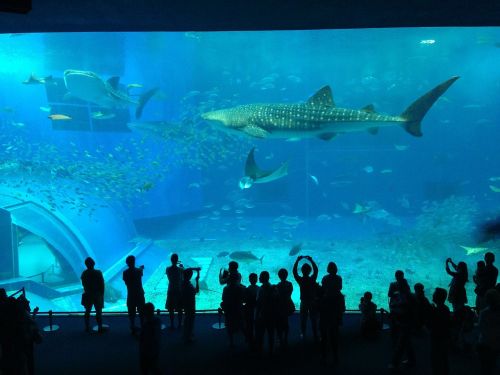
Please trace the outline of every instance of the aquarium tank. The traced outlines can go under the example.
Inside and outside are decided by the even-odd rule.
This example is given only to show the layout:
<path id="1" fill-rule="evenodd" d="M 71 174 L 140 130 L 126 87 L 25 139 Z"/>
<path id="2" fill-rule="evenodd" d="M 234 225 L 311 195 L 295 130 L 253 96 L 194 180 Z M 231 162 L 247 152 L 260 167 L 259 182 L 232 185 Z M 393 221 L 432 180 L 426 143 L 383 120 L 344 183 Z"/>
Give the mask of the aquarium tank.
<path id="1" fill-rule="evenodd" d="M 364 291 L 372 291 L 376 305 L 387 308 L 387 291 L 397 269 L 403 270 L 411 285 L 422 281 L 429 296 L 435 287 L 448 287 L 450 278 L 445 271 L 446 258 L 469 264 L 468 302 L 474 303 L 472 274 L 487 250 L 498 254 L 498 240 L 483 241 L 477 235 L 478 224 L 498 216 L 500 200 L 500 105 L 500 28 L 404 28 L 382 29 L 227 32 L 160 32 L 0 34 L 0 286 L 12 292 L 24 286 L 31 303 L 45 311 L 81 311 L 81 274 L 86 256 L 94 258 L 106 281 L 105 311 L 126 311 L 126 289 L 122 279 L 126 256 L 133 254 L 144 268 L 143 283 L 147 300 L 164 309 L 167 285 L 165 270 L 175 252 L 185 267 L 200 267 L 200 292 L 197 298 L 197 309 L 210 310 L 220 307 L 222 289 L 218 275 L 232 259 L 238 262 L 245 286 L 250 273 L 268 270 L 275 284 L 279 268 L 286 268 L 293 282 L 292 268 L 298 256 L 311 256 L 319 268 L 319 283 L 330 261 L 337 263 L 348 308 L 355 310 Z M 299 287 L 294 283 L 293 298 L 298 307 Z"/>

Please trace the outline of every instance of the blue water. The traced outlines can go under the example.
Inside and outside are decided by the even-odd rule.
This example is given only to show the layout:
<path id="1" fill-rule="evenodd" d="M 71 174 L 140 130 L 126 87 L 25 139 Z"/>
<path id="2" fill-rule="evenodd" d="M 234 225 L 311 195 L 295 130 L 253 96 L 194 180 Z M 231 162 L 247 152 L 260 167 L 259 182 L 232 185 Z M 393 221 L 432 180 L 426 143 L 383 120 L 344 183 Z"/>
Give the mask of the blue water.
<path id="1" fill-rule="evenodd" d="M 294 244 L 303 243 L 302 254 L 312 254 L 320 264 L 320 277 L 324 274 L 328 261 L 337 261 L 344 283 L 349 307 L 355 307 L 364 290 L 372 290 L 377 304 L 385 306 L 387 286 L 397 268 L 406 270 L 410 283 L 422 281 L 428 290 L 449 284 L 443 262 L 448 256 L 468 262 L 471 274 L 486 249 L 468 256 L 463 247 L 484 247 L 497 253 L 498 243 L 477 244 L 474 233 L 478 221 L 497 215 L 500 201 L 500 157 L 498 151 L 500 108 L 500 28 L 417 28 L 406 29 L 191 33 L 91 33 L 0 35 L 0 195 L 22 204 L 33 202 L 45 213 L 47 224 L 30 225 L 40 212 L 16 218 L 21 238 L 41 237 L 51 246 L 28 248 L 20 239 L 18 276 L 41 283 L 39 272 L 44 272 L 44 284 L 62 294 L 56 298 L 34 289 L 27 292 L 40 307 L 64 310 L 80 309 L 78 280 L 85 256 L 91 255 L 108 278 L 107 309 L 124 310 L 123 259 L 131 250 L 146 267 L 144 281 L 148 298 L 163 308 L 166 284 L 164 273 L 171 252 L 178 252 L 184 264 L 204 266 L 199 308 L 217 308 L 220 301 L 219 269 L 228 265 L 229 257 L 218 257 L 220 252 L 250 251 L 263 261 L 240 260 L 244 280 L 250 272 L 270 271 L 274 281 L 279 267 L 291 268 L 295 258 L 287 254 Z M 202 112 L 252 103 L 302 103 L 324 85 L 331 85 L 336 106 L 356 109 L 372 103 L 379 113 L 398 115 L 419 96 L 453 76 L 461 76 L 434 105 L 422 121 L 423 138 L 415 138 L 399 127 L 381 129 L 377 135 L 361 132 L 342 134 L 330 141 L 307 139 L 297 141 L 253 138 L 245 134 L 229 135 L 200 118 Z M 141 121 L 164 121 L 170 123 L 162 136 L 147 133 L 106 131 L 106 121 L 125 127 L 127 121 L 90 119 L 84 115 L 80 121 L 104 128 L 104 132 L 73 130 L 72 121 L 51 121 L 47 116 L 55 113 L 46 92 L 48 83 L 36 85 L 21 84 L 30 76 L 62 78 L 66 69 L 92 71 L 104 79 L 119 75 L 121 84 L 139 84 L 128 92 L 134 97 L 156 86 L 160 89 L 145 106 Z M 242 190 L 237 185 L 244 172 L 245 157 L 255 145 L 257 163 L 267 170 L 289 161 L 289 175 L 279 180 Z M 87 115 L 103 109 L 88 102 L 80 103 Z M 77 243 L 74 252 L 67 249 L 68 238 Z M 134 121 L 135 106 L 129 106 L 130 121 Z M 60 98 L 61 103 L 73 103 L 71 97 Z M 356 203 L 366 211 L 355 213 Z M 471 282 L 469 300 L 473 298 Z"/>

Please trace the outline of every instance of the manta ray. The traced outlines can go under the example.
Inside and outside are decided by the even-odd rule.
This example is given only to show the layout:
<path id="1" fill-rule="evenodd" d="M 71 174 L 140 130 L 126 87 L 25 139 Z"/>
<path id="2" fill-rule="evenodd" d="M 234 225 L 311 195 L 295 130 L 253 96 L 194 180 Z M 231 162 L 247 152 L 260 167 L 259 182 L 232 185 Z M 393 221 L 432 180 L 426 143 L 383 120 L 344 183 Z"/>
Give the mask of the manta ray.
<path id="1" fill-rule="evenodd" d="M 120 108 L 126 108 L 132 105 L 136 106 L 135 118 L 140 118 L 142 114 L 145 105 L 153 95 L 157 92 L 158 88 L 154 88 L 144 93 L 137 99 L 130 96 L 128 92 L 120 83 L 120 78 L 115 76 L 108 79 L 104 80 L 94 73 L 89 71 L 71 70 L 64 71 L 64 82 L 70 96 L 95 104 L 102 107 L 111 109 Z"/>
<path id="2" fill-rule="evenodd" d="M 248 154 L 245 166 L 245 176 L 241 178 L 239 184 L 241 189 L 249 188 L 255 183 L 266 183 L 274 181 L 283 177 L 288 174 L 288 162 L 283 163 L 281 166 L 276 169 L 268 171 L 263 170 L 258 167 L 255 161 L 254 154 L 255 148 L 254 146 Z"/>
<path id="3" fill-rule="evenodd" d="M 329 140 L 341 133 L 365 131 L 376 134 L 380 127 L 401 126 L 410 134 L 417 137 L 422 136 L 421 127 L 421 121 L 435 102 L 459 77 L 455 76 L 438 85 L 415 101 L 399 115 L 395 116 L 380 114 L 376 112 L 374 106 L 370 104 L 360 109 L 337 108 L 333 99 L 331 87 L 326 86 L 317 91 L 307 102 L 295 104 L 250 104 L 224 109 L 216 110 L 202 114 L 203 119 L 214 122 L 226 130 L 242 132 L 253 137 L 262 138 L 284 138 L 293 139 L 311 137 L 317 137 L 324 140 Z"/>

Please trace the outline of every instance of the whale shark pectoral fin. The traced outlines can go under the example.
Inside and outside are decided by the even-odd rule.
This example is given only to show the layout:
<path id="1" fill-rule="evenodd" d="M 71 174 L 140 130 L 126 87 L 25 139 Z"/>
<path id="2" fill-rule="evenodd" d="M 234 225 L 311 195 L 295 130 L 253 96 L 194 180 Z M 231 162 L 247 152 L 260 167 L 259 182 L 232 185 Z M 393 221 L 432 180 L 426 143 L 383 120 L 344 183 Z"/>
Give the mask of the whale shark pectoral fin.
<path id="1" fill-rule="evenodd" d="M 374 135 L 378 134 L 379 128 L 377 127 L 370 127 L 372 128 L 368 128 L 367 130 L 370 134 Z"/>
<path id="2" fill-rule="evenodd" d="M 375 108 L 373 104 L 369 104 L 364 107 L 360 110 L 368 113 L 376 113 Z"/>
<path id="3" fill-rule="evenodd" d="M 321 107 L 334 107 L 335 105 L 333 98 L 332 92 L 330 86 L 324 86 L 324 87 L 317 91 L 313 96 L 308 99 L 307 104 L 310 105 Z"/>
<path id="4" fill-rule="evenodd" d="M 334 138 L 337 134 L 333 132 L 329 132 L 325 133 L 322 133 L 317 137 L 323 140 L 328 141 Z"/>
<path id="5" fill-rule="evenodd" d="M 245 133 L 251 136 L 259 138 L 265 138 L 270 135 L 270 133 L 264 129 L 257 126 L 246 126 L 241 130 Z"/>

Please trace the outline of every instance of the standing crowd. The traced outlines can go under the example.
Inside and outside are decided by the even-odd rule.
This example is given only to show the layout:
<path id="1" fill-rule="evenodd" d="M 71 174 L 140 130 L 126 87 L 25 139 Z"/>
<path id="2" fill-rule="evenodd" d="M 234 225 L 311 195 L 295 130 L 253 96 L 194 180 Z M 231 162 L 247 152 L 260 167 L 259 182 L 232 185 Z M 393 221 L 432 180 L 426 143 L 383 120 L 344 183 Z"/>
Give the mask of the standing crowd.
<path id="1" fill-rule="evenodd" d="M 496 368 L 496 359 L 500 351 L 500 293 L 494 253 L 488 252 L 478 264 L 472 279 L 475 284 L 474 309 L 468 305 L 466 285 L 470 280 L 466 262 L 455 263 L 448 257 L 444 269 L 452 278 L 448 289 L 436 288 L 432 295 L 432 303 L 426 298 L 424 286 L 420 283 L 415 284 L 412 291 L 403 271 L 398 270 L 388 290 L 390 332 L 393 345 L 390 369 L 397 370 L 402 366 L 414 368 L 417 364 L 412 342 L 414 336 L 428 331 L 432 373 L 442 375 L 449 373 L 448 355 L 452 348 L 465 352 L 477 349 L 481 365 L 480 374 L 493 374 Z M 250 273 L 246 287 L 236 261 L 230 261 L 227 269 L 220 270 L 219 281 L 223 288 L 220 309 L 223 313 L 230 346 L 234 345 L 235 335 L 241 331 L 251 351 L 262 353 L 267 342 L 268 353 L 272 355 L 277 337 L 280 349 L 284 350 L 288 347 L 289 318 L 296 310 L 292 299 L 293 283 L 288 280 L 288 271 L 282 267 L 278 272 L 279 283 L 271 285 L 269 272 Z M 298 256 L 293 266 L 292 275 L 300 291 L 300 338 L 305 340 L 309 324 L 314 342 L 318 344 L 323 362 L 332 353 L 334 364 L 339 361 L 339 331 L 346 308 L 342 279 L 334 262 L 328 262 L 325 276 L 318 282 L 318 266 L 311 256 Z M 4 289 L 0 289 L 1 374 L 33 374 L 33 346 L 42 340 L 28 302 L 23 296 L 19 298 L 8 297 Z M 134 255 L 126 258 L 127 269 L 123 273 L 123 280 L 127 288 L 127 306 L 131 333 L 139 338 L 140 365 L 143 374 L 161 373 L 159 365 L 161 334 L 161 322 L 152 303 L 146 303 L 142 283 L 144 266 L 136 267 Z M 171 330 L 182 327 L 184 343 L 193 343 L 196 311 L 196 295 L 199 291 L 200 268 L 184 268 L 177 254 L 172 254 L 170 266 L 165 269 L 168 285 L 165 307 L 168 311 Z M 85 330 L 90 332 L 90 314 L 93 306 L 96 312 L 97 332 L 103 333 L 105 327 L 102 320 L 105 284 L 102 272 L 96 269 L 93 258 L 86 258 L 85 263 L 87 268 L 81 275 L 83 290 L 81 303 L 85 309 L 84 318 Z M 382 327 L 371 292 L 367 291 L 360 300 L 359 307 L 361 314 L 360 332 L 366 339 L 376 339 Z M 472 342 L 471 333 L 478 317 L 479 336 L 476 342 Z M 137 314 L 140 321 L 140 329 L 136 327 Z M 452 312 L 446 304 L 446 300 L 451 304 Z"/>

